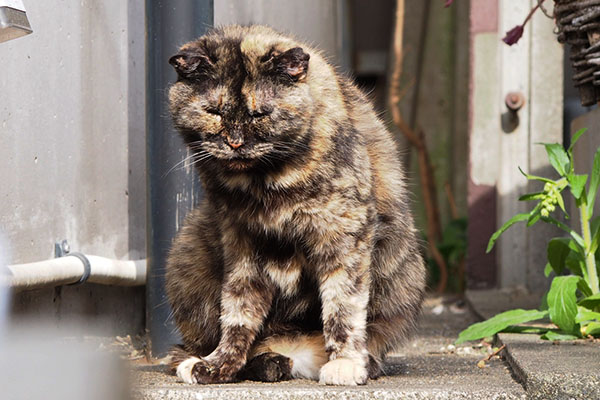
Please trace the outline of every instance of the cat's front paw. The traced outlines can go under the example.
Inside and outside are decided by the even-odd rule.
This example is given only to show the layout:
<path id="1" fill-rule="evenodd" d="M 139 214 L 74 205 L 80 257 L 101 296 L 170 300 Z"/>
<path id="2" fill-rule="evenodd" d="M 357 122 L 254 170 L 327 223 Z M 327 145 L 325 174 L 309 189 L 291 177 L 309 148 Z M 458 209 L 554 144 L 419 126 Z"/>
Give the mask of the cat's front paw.
<path id="1" fill-rule="evenodd" d="M 346 358 L 340 358 L 327 362 L 320 370 L 320 377 L 319 381 L 321 384 L 332 385 L 362 385 L 366 384 L 368 376 L 367 370 L 361 362 Z"/>
<path id="2" fill-rule="evenodd" d="M 201 361 L 198 357 L 190 357 L 181 362 L 177 367 L 176 372 L 177 377 L 185 383 L 190 384 L 196 384 L 197 382 L 192 372 L 195 364 Z"/>
<path id="3" fill-rule="evenodd" d="M 193 384 L 208 384 L 229 382 L 233 380 L 232 374 L 226 374 L 221 371 L 221 369 L 207 360 L 195 357 L 190 357 L 182 362 L 177 368 L 176 374 L 184 383 Z"/>

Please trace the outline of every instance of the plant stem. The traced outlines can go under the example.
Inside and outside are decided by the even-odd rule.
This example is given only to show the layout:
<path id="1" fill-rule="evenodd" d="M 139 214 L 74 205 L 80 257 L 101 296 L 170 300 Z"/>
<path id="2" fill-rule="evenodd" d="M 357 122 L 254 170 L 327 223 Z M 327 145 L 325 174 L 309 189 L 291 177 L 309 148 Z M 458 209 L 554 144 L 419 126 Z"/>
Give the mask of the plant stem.
<path id="1" fill-rule="evenodd" d="M 523 26 L 529 21 L 537 9 L 540 8 L 540 7 L 545 0 L 540 0 L 537 5 L 530 11 L 522 25 Z"/>
<path id="2" fill-rule="evenodd" d="M 580 211 L 582 232 L 584 241 L 585 261 L 590 288 L 593 294 L 596 294 L 600 292 L 598 279 L 595 258 L 595 254 L 589 250 L 591 250 L 592 241 L 590 225 L 590 216 L 588 213 L 587 203 L 584 198 L 579 207 Z"/>

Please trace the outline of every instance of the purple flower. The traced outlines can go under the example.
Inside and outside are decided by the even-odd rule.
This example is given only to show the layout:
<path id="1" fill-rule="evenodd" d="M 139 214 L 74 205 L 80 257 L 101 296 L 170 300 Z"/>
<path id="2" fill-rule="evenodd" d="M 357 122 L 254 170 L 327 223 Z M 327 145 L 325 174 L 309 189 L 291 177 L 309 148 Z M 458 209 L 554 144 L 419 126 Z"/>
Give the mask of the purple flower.
<path id="1" fill-rule="evenodd" d="M 502 39 L 507 45 L 511 46 L 519 41 L 523 34 L 524 29 L 523 25 L 517 25 L 512 29 L 507 32 L 505 37 Z"/>
<path id="2" fill-rule="evenodd" d="M 449 7 L 453 2 L 455 0 L 446 0 L 445 3 L 445 7 Z"/>

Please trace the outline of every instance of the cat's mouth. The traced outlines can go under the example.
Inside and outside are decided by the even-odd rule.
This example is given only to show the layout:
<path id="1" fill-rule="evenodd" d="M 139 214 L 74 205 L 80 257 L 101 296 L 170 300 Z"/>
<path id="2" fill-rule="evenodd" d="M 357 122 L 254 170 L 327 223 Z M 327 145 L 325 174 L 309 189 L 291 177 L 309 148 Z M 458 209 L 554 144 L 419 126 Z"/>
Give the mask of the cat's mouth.
<path id="1" fill-rule="evenodd" d="M 243 158 L 239 157 L 236 157 L 224 160 L 227 167 L 232 170 L 237 171 L 243 171 L 248 169 L 252 167 L 257 163 L 256 159 Z"/>

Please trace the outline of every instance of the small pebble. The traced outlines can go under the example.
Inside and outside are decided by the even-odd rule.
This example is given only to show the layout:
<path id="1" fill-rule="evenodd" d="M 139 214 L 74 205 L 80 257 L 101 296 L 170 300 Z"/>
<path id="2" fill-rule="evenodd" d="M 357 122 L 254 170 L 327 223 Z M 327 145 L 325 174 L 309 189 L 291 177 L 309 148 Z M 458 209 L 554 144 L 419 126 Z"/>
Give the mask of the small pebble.
<path id="1" fill-rule="evenodd" d="M 459 347 L 457 350 L 457 354 L 462 355 L 470 355 L 475 353 L 473 349 L 470 347 Z"/>
<path id="2" fill-rule="evenodd" d="M 443 304 L 439 304 L 441 305 L 438 305 L 431 310 L 432 314 L 437 315 L 441 315 L 444 311 L 445 307 Z"/>

